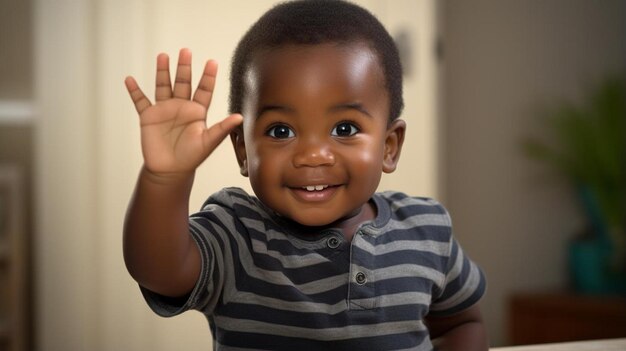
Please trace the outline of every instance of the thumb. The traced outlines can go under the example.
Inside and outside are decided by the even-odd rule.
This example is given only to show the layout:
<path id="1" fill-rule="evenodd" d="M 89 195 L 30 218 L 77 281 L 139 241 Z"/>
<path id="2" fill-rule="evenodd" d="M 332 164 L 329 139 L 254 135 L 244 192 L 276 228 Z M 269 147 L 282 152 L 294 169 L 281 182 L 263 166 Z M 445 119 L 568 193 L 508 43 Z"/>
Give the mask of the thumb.
<path id="1" fill-rule="evenodd" d="M 242 124 L 243 120 L 243 116 L 240 114 L 232 114 L 221 121 L 204 130 L 203 135 L 203 139 L 206 150 L 208 154 L 212 153 L 223 140 L 238 126 Z"/>

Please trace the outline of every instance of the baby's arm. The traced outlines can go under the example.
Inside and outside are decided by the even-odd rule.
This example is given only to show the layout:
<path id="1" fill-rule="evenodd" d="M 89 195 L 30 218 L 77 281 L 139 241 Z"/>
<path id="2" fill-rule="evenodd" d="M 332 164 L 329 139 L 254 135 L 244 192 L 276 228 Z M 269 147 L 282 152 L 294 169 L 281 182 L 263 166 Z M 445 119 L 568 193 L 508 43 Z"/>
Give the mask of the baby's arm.
<path id="1" fill-rule="evenodd" d="M 158 55 L 156 76 L 155 105 L 150 102 L 132 77 L 128 77 L 125 83 L 140 118 L 142 151 L 144 161 L 135 190 L 127 212 L 124 228 L 124 258 L 128 271 L 140 285 L 162 295 L 176 297 L 189 293 L 197 281 L 200 270 L 200 252 L 189 234 L 188 219 L 188 203 L 196 168 L 200 165 L 229 133 L 242 122 L 241 115 L 232 115 L 207 129 L 206 116 L 214 88 L 217 66 L 213 61 L 208 61 L 192 99 L 191 78 L 191 53 L 185 49 L 180 51 L 175 81 L 173 88 L 170 81 L 169 62 L 168 56 L 164 54 Z"/>
<path id="2" fill-rule="evenodd" d="M 475 305 L 459 313 L 450 316 L 440 317 L 427 316 L 426 322 L 436 351 L 451 351 L 455 350 L 464 351 L 485 351 L 489 349 L 486 329 L 483 322 L 479 304 Z"/>

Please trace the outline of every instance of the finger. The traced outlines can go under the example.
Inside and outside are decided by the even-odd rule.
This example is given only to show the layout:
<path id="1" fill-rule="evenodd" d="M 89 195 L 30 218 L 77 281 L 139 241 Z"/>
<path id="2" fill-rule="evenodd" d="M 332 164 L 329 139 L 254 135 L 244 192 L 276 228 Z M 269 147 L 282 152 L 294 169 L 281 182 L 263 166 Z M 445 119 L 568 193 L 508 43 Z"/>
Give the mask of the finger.
<path id="1" fill-rule="evenodd" d="M 239 114 L 234 114 L 215 124 L 209 128 L 204 131 L 204 141 L 206 146 L 206 150 L 210 153 L 238 126 L 243 122 L 243 117 Z"/>
<path id="2" fill-rule="evenodd" d="M 186 99 L 190 99 L 191 95 L 191 52 L 187 49 L 181 49 L 179 55 L 176 75 L 173 92 L 174 97 Z"/>
<path id="3" fill-rule="evenodd" d="M 125 84 L 131 98 L 138 113 L 140 114 L 146 109 L 151 106 L 151 102 L 149 100 L 141 90 L 136 82 L 134 78 L 129 76 L 125 80 Z"/>
<path id="4" fill-rule="evenodd" d="M 160 100 L 170 99 L 172 96 L 172 90 L 170 77 L 169 64 L 169 58 L 167 54 L 162 53 L 157 56 L 157 63 L 155 97 L 156 101 L 162 101 Z"/>
<path id="5" fill-rule="evenodd" d="M 208 60 L 206 64 L 203 73 L 193 97 L 193 100 L 201 104 L 208 109 L 212 98 L 216 79 L 217 69 L 217 62 L 212 60 Z"/>

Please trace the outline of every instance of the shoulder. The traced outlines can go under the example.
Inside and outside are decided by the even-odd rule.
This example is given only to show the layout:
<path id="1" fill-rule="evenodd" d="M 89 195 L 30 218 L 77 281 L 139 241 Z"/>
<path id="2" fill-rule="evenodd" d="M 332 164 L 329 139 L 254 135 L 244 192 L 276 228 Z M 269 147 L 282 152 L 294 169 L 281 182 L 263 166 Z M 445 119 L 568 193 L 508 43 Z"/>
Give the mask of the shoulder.
<path id="1" fill-rule="evenodd" d="M 191 215 L 190 218 L 202 218 L 221 221 L 219 222 L 229 221 L 233 218 L 245 217 L 260 212 L 260 206 L 259 201 L 256 197 L 249 195 L 244 189 L 233 187 L 228 187 L 220 190 L 212 194 L 204 203 L 199 211 Z"/>
<path id="2" fill-rule="evenodd" d="M 378 242 L 385 243 L 396 241 L 422 241 L 431 244 L 436 243 L 436 252 L 443 257 L 449 255 L 453 234 L 451 220 L 447 210 L 437 201 L 431 198 L 410 196 L 400 192 L 389 192 L 376 193 L 374 198 L 379 210 L 379 215 L 387 219 L 376 224 L 379 231 Z"/>
<path id="3" fill-rule="evenodd" d="M 201 210 L 205 210 L 217 207 L 233 208 L 239 204 L 248 205 L 252 206 L 256 205 L 256 198 L 250 195 L 243 189 L 235 187 L 228 187 L 220 190 L 211 195 L 204 203 Z"/>
<path id="4" fill-rule="evenodd" d="M 408 195 L 402 192 L 392 191 L 387 191 L 385 192 L 377 193 L 375 196 L 386 205 L 387 205 L 391 213 L 391 216 L 397 220 L 402 220 L 417 216 L 424 216 L 433 218 L 437 218 L 445 222 L 446 225 L 451 225 L 450 217 L 446 208 L 438 201 L 432 198 L 424 197 L 417 197 Z"/>
<path id="5" fill-rule="evenodd" d="M 254 196 L 247 193 L 246 190 L 236 187 L 227 187 L 229 188 L 224 188 L 211 195 L 204 203 L 199 213 L 208 212 L 213 212 L 222 210 L 245 217 L 249 214 L 256 213 L 265 213 L 266 209 L 259 199 Z"/>

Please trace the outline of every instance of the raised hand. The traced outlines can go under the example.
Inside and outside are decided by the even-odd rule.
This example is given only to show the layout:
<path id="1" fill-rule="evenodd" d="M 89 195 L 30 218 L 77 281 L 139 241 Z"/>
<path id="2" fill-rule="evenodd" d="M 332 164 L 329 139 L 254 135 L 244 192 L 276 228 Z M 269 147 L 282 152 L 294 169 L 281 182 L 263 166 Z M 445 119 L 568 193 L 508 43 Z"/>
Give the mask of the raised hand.
<path id="1" fill-rule="evenodd" d="M 242 116 L 237 114 L 232 115 L 208 128 L 206 124 L 206 117 L 213 93 L 217 70 L 217 63 L 211 60 L 206 63 L 203 74 L 192 97 L 191 78 L 191 52 L 187 49 L 182 49 L 179 54 L 176 76 L 173 88 L 170 81 L 169 58 L 165 53 L 157 56 L 155 100 L 153 105 L 142 91 L 133 77 L 126 77 L 125 84 L 140 118 L 141 130 L 141 142 L 145 169 L 156 175 L 171 175 L 193 172 L 205 160 L 230 132 L 242 122 Z"/>

